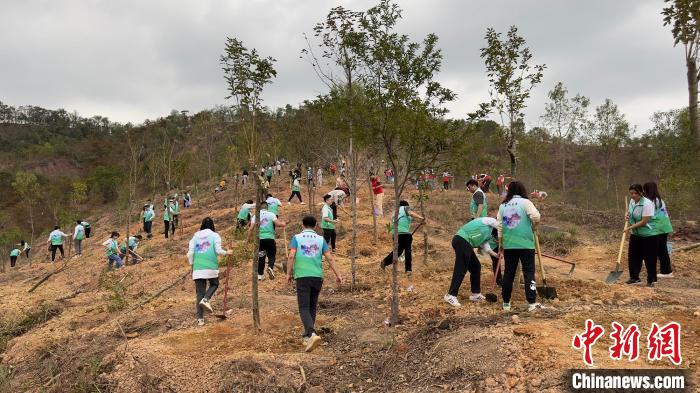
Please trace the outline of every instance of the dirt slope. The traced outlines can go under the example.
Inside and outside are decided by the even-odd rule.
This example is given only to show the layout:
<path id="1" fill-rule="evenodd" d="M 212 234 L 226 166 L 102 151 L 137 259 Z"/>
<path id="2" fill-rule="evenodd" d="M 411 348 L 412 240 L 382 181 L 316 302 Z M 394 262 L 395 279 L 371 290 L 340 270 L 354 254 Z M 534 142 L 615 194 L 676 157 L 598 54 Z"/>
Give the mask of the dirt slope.
<path id="1" fill-rule="evenodd" d="M 660 281 L 655 289 L 603 282 L 616 257 L 617 237 L 610 229 L 581 226 L 545 214 L 556 206 L 543 206 L 544 222 L 571 232 L 576 239 L 568 257 L 578 263 L 574 276 L 568 277 L 568 266 L 545 260 L 549 281 L 558 291 L 560 299 L 546 304 L 548 308 L 535 314 L 525 313 L 522 289 L 514 290 L 514 313 L 504 314 L 498 304 L 468 302 L 468 277 L 460 292 L 463 308 L 454 310 L 442 301 L 451 277 L 453 257 L 450 241 L 457 227 L 466 220 L 466 191 L 432 192 L 427 215 L 436 222 L 427 229 L 430 241 L 427 265 L 423 260 L 421 231 L 414 238 L 414 273 L 411 281 L 401 273 L 401 325 L 389 328 L 382 323 L 389 313 L 389 282 L 378 267 L 378 260 L 390 250 L 390 239 L 383 229 L 387 219 L 381 220 L 379 242 L 372 245 L 372 224 L 366 191 L 360 194 L 357 289 L 352 292 L 348 284 L 336 289 L 328 279 L 321 296 L 317 326 L 326 343 L 311 355 L 301 352 L 301 329 L 294 290 L 281 278 L 260 282 L 262 331 L 253 333 L 250 305 L 251 258 L 239 261 L 232 271 L 229 293 L 230 318 L 222 322 L 209 315 L 205 327 L 194 326 L 194 286 L 188 277 L 145 306 L 128 311 L 188 271 L 185 255 L 187 242 L 207 214 L 212 217 L 227 244 L 234 224 L 233 192 L 218 197 L 206 196 L 195 200 L 195 207 L 184 211 L 184 233 L 167 242 L 160 233 L 140 247 L 147 261 L 108 274 L 101 243 L 113 228 L 113 217 L 107 213 L 93 224 L 95 235 L 87 241 L 86 253 L 31 294 L 26 290 L 51 267 L 46 263 L 37 263 L 0 275 L 0 318 L 8 326 L 41 309 L 40 322 L 14 333 L 0 361 L 0 391 L 199 392 L 291 392 L 295 391 L 360 392 L 506 391 L 523 392 L 564 390 L 563 370 L 582 367 L 581 354 L 571 348 L 572 336 L 582 330 L 587 317 L 609 329 L 610 321 L 639 324 L 645 336 L 651 323 L 681 322 L 683 366 L 697 375 L 700 292 L 698 250 L 673 255 L 677 278 Z M 670 367 L 670 362 L 613 362 L 607 355 L 607 336 L 593 350 L 597 368 Z M 350 218 L 341 213 L 338 261 L 345 278 L 349 280 Z M 288 237 L 298 229 L 300 217 L 308 211 L 308 206 L 284 204 L 281 216 L 292 221 Z M 491 292 L 490 262 L 482 257 L 482 292 Z M 284 256 L 282 234 L 278 230 L 278 261 Z M 214 308 L 221 308 L 223 285 L 213 299 Z M 412 283 L 416 290 L 410 294 L 405 288 Z M 277 195 L 285 200 L 287 189 Z M 645 340 L 639 341 L 645 355 Z"/>

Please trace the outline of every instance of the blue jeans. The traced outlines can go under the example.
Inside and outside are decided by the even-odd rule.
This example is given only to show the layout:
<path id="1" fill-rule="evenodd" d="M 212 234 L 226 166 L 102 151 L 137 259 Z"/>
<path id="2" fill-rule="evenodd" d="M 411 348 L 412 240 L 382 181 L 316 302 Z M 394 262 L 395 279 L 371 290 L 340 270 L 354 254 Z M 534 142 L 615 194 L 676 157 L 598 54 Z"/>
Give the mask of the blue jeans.
<path id="1" fill-rule="evenodd" d="M 108 256 L 108 267 L 111 271 L 113 264 L 115 264 L 117 269 L 122 267 L 123 265 L 121 258 L 117 255 L 115 254 L 116 255 L 112 255 Z"/>

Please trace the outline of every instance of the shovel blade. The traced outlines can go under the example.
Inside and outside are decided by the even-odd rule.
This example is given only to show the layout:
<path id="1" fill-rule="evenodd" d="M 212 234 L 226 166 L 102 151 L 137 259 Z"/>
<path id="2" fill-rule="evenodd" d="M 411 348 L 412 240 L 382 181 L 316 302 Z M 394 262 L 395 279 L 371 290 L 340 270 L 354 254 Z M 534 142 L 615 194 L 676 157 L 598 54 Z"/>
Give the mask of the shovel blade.
<path id="1" fill-rule="evenodd" d="M 608 284 L 612 284 L 613 283 L 619 279 L 623 272 L 621 271 L 611 271 L 606 279 L 606 283 Z"/>
<path id="2" fill-rule="evenodd" d="M 557 293 L 555 288 L 554 287 L 546 286 L 538 286 L 536 289 L 539 296 L 546 299 L 553 299 L 557 298 Z"/>

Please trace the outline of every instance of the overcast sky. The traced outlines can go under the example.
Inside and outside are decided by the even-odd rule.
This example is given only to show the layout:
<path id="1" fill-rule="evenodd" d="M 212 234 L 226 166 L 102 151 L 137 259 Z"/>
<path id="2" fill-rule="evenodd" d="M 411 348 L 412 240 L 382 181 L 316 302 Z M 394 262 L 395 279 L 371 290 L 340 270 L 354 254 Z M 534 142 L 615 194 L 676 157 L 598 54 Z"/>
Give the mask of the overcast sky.
<path id="1" fill-rule="evenodd" d="M 325 91 L 309 64 L 298 55 L 305 44 L 302 33 L 309 33 L 316 22 L 323 20 L 331 7 L 341 4 L 347 8 L 365 11 L 374 1 L 210 0 L 151 0 L 147 1 L 75 0 L 0 0 L 0 101 L 17 106 L 27 104 L 78 111 L 83 116 L 102 115 L 116 121 L 137 123 L 168 114 L 171 109 L 196 111 L 225 103 L 226 89 L 219 63 L 226 36 L 237 37 L 263 54 L 277 58 L 278 79 L 264 93 L 265 104 L 272 107 L 298 103 Z M 533 52 L 535 62 L 548 64 L 543 83 L 535 90 L 528 104 L 526 122 L 531 126 L 539 124 L 547 91 L 558 81 L 564 82 L 571 94 L 581 93 L 591 98 L 593 106 L 610 97 L 640 131 L 648 129 L 652 112 L 687 106 L 687 92 L 682 48 L 674 48 L 670 31 L 661 25 L 661 0 L 601 0 L 573 1 L 556 0 L 466 1 L 411 0 L 400 2 L 404 15 L 398 29 L 418 40 L 428 33 L 437 33 L 445 60 L 440 80 L 459 95 L 450 106 L 450 117 L 460 118 L 488 99 L 488 86 L 479 49 L 484 45 L 483 37 L 487 26 L 504 32 L 515 23 Z"/>

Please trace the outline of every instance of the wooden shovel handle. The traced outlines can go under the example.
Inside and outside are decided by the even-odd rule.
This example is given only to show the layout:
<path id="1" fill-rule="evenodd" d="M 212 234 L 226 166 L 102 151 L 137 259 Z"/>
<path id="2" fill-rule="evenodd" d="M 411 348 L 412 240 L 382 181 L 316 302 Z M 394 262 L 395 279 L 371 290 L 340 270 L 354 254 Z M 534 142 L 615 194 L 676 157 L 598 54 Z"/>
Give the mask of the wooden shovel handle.
<path id="1" fill-rule="evenodd" d="M 620 265 L 621 260 L 624 247 L 624 244 L 629 224 L 629 220 L 625 217 L 625 221 L 624 228 L 621 238 L 620 245 L 616 262 L 616 271 L 619 271 Z M 625 198 L 625 209 L 627 209 L 628 200 L 629 199 Z"/>
<path id="2" fill-rule="evenodd" d="M 539 240 L 537 232 L 538 231 L 534 231 L 535 244 L 537 260 L 539 267 L 540 273 L 542 277 L 542 280 L 545 286 L 547 286 L 546 281 L 546 276 L 544 268 L 541 259 L 541 254 Z"/>
<path id="3" fill-rule="evenodd" d="M 288 260 L 288 247 L 287 240 L 286 227 L 287 226 L 283 227 L 283 233 L 285 249 L 285 254 Z"/>

